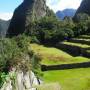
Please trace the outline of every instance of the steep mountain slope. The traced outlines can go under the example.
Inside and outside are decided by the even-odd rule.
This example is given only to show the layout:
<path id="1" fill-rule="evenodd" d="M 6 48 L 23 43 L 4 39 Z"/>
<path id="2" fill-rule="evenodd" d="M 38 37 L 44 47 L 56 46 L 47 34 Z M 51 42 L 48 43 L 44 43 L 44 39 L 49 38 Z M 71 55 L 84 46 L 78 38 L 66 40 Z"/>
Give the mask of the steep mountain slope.
<path id="1" fill-rule="evenodd" d="M 81 13 L 85 13 L 89 15 L 90 15 L 90 0 L 83 0 L 75 15 L 74 18 L 78 17 L 77 16 L 77 14 Z"/>
<path id="2" fill-rule="evenodd" d="M 38 20 L 47 15 L 50 15 L 48 7 L 46 5 L 46 0 L 24 0 L 22 4 L 18 7 L 17 7 L 15 11 L 12 19 L 8 30 L 7 35 L 12 36 L 14 36 L 15 34 L 15 36 L 24 32 L 29 24 L 31 23 L 29 22 L 32 22 L 36 20 Z"/>
<path id="3" fill-rule="evenodd" d="M 7 21 L 0 19 L 0 37 L 3 36 L 4 37 L 9 26 L 10 22 L 10 20 Z"/>
<path id="4" fill-rule="evenodd" d="M 73 17 L 76 11 L 75 9 L 65 9 L 62 11 L 58 11 L 56 12 L 56 16 L 61 19 L 64 19 L 65 16 Z"/>

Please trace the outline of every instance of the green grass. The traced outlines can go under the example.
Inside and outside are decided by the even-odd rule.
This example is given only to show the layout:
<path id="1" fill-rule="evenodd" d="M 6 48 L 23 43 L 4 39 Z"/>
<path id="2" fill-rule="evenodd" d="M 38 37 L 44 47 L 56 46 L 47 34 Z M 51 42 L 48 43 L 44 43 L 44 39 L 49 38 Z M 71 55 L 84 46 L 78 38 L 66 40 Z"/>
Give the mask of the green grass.
<path id="1" fill-rule="evenodd" d="M 58 64 L 63 64 L 72 63 L 76 63 L 90 61 L 88 58 L 83 57 L 79 56 L 77 57 L 73 57 L 67 53 L 63 51 L 52 47 L 53 48 L 42 46 L 44 45 L 32 44 L 31 43 L 31 47 L 34 52 L 40 56 L 42 60 L 41 63 L 44 64 L 50 65 L 55 64 L 55 65 Z"/>
<path id="2" fill-rule="evenodd" d="M 45 84 L 46 83 L 43 84 L 38 86 L 37 89 L 38 90 L 60 90 L 61 88 L 59 84 L 60 83 L 53 83 Z"/>
<path id="3" fill-rule="evenodd" d="M 75 40 L 79 40 L 86 41 L 90 41 L 90 39 L 78 38 L 72 38 Z"/>
<path id="4" fill-rule="evenodd" d="M 87 50 L 88 53 L 90 53 L 90 50 Z"/>
<path id="5" fill-rule="evenodd" d="M 67 42 L 63 42 L 63 44 L 74 46 L 77 46 L 83 48 L 90 48 L 90 45 L 83 44 L 77 43 Z"/>
<path id="6" fill-rule="evenodd" d="M 77 38 L 89 39 L 90 39 L 90 35 L 82 35 Z"/>
<path id="7" fill-rule="evenodd" d="M 80 68 L 82 69 L 77 69 L 63 70 L 49 71 L 43 72 L 44 77 L 43 75 L 42 79 L 43 78 L 42 80 L 46 83 L 48 84 L 51 83 L 59 83 L 62 89 L 60 90 L 90 90 L 90 68 Z M 34 52 L 40 56 L 42 60 L 41 63 L 44 64 L 50 65 L 63 64 L 72 63 L 83 62 L 90 61 L 88 58 L 83 57 L 79 56 L 80 57 L 74 57 L 68 54 L 69 53 L 62 52 L 64 51 L 51 47 L 53 48 L 42 46 L 44 45 L 32 44 L 31 43 L 31 47 Z M 47 85 L 46 87 L 42 86 L 37 90 L 54 90 L 54 88 L 47 88 Z M 53 87 L 51 86 L 53 85 L 49 86 L 49 87 Z"/>
<path id="8" fill-rule="evenodd" d="M 90 90 L 90 75 L 89 71 L 90 73 L 90 68 L 84 68 L 86 69 L 83 68 L 81 69 L 77 69 L 69 70 L 65 70 L 51 71 L 44 72 L 44 76 L 43 79 L 46 83 L 55 82 L 59 82 L 61 86 L 62 89 L 60 90 Z"/>

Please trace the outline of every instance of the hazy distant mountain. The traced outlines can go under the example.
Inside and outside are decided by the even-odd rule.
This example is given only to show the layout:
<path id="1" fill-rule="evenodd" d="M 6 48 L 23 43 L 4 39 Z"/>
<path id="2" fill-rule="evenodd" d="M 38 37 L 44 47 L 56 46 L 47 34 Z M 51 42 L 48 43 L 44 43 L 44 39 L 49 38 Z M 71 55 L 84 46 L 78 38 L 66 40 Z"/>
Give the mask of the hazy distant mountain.
<path id="1" fill-rule="evenodd" d="M 61 19 L 62 19 L 66 16 L 73 17 L 75 15 L 76 11 L 75 9 L 65 9 L 62 11 L 58 11 L 56 12 L 56 16 Z"/>
<path id="2" fill-rule="evenodd" d="M 0 19 L 0 37 L 3 36 L 3 38 L 6 34 L 6 32 L 9 26 L 10 22 L 10 20 L 7 21 Z"/>

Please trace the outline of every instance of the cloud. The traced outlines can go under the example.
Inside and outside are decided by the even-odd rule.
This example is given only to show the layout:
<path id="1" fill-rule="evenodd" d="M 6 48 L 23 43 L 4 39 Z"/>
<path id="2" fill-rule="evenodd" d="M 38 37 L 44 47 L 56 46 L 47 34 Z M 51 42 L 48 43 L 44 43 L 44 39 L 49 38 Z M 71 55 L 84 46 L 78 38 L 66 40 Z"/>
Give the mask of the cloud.
<path id="1" fill-rule="evenodd" d="M 1 11 L 0 15 L 0 19 L 7 20 L 11 19 L 11 18 L 13 14 L 14 13 L 2 13 Z"/>
<path id="2" fill-rule="evenodd" d="M 70 8 L 77 9 L 79 7 L 82 0 L 47 0 L 47 5 L 56 12 L 58 10 L 62 10 L 66 8 Z"/>
<path id="3" fill-rule="evenodd" d="M 62 10 L 66 8 L 72 8 L 77 9 L 79 6 L 82 0 L 45 0 L 47 1 L 47 5 L 51 8 L 49 9 L 53 9 L 55 13 L 57 10 Z M 13 14 L 13 12 L 9 13 L 5 12 L 6 13 L 0 12 L 0 19 L 8 20 L 11 19 L 11 18 Z"/>

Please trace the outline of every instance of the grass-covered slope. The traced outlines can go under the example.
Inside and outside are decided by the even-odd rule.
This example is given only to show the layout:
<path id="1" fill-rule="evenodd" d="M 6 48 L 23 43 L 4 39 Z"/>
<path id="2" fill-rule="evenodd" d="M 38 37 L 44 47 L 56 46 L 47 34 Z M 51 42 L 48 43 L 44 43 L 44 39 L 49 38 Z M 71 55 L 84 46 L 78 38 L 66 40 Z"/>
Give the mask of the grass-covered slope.
<path id="1" fill-rule="evenodd" d="M 86 39 L 90 39 L 90 35 L 81 35 L 77 38 Z"/>
<path id="2" fill-rule="evenodd" d="M 61 42 L 58 44 L 57 45 L 58 48 L 63 50 L 64 51 L 65 51 L 70 54 L 76 56 L 82 56 L 90 58 L 90 52 L 87 51 L 90 50 L 90 39 L 85 39 L 85 37 L 89 37 L 89 35 L 85 35 L 87 36 L 83 35 L 79 37 L 83 37 L 81 38 L 74 38 L 68 41 Z"/>
<path id="3" fill-rule="evenodd" d="M 42 45 L 34 44 L 32 44 L 30 45 L 32 50 L 42 58 L 42 59 L 41 63 L 44 64 L 52 65 L 53 64 L 58 64 L 71 63 L 85 62 L 89 61 L 89 59 L 81 56 L 75 57 L 74 57 L 63 51 L 59 49 L 52 47 L 46 47 Z"/>
<path id="4" fill-rule="evenodd" d="M 61 87 L 61 90 L 90 90 L 90 73 L 89 75 L 90 68 L 80 68 L 82 69 L 77 69 L 65 70 L 49 71 L 43 72 L 43 81 L 46 83 L 59 83 Z M 35 44 L 31 44 L 31 47 L 33 51 L 37 54 L 41 56 L 42 60 L 41 63 L 43 64 L 50 65 L 59 64 L 66 63 L 70 63 L 85 62 L 90 60 L 88 58 L 80 57 L 81 56 L 77 57 L 74 57 L 63 51 L 52 47 L 46 47 L 42 45 Z M 44 88 L 47 90 L 50 89 L 44 86 L 41 86 L 41 88 L 40 90 L 44 90 L 45 89 L 41 89 Z M 53 90 L 53 88 L 51 89 Z"/>

